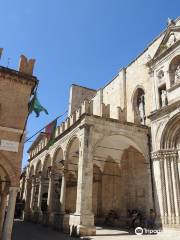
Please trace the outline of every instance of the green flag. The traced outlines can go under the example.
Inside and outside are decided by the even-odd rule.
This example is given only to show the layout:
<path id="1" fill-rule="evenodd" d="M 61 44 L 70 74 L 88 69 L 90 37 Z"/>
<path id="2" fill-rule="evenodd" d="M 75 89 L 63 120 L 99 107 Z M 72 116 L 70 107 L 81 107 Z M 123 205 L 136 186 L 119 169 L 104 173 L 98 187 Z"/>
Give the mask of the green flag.
<path id="1" fill-rule="evenodd" d="M 48 113 L 48 112 L 40 103 L 37 98 L 36 93 L 30 102 L 29 105 L 29 113 L 32 113 L 34 111 L 36 113 L 36 117 L 39 117 L 40 113 L 40 112 L 44 111 L 47 115 Z"/>

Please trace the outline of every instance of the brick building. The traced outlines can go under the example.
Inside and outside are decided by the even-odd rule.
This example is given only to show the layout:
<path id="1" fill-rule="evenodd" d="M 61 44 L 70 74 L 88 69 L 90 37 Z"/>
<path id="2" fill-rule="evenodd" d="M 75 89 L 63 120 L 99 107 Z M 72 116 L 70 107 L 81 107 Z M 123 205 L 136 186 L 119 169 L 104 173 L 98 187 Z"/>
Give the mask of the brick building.
<path id="1" fill-rule="evenodd" d="M 19 72 L 9 68 L 0 67 L 0 239 L 7 240 L 11 240 L 11 234 L 13 222 L 16 198 L 19 188 L 19 180 L 21 172 L 21 165 L 23 148 L 24 132 L 24 128 L 26 121 L 28 113 L 28 103 L 32 93 L 37 83 L 36 77 L 32 76 L 32 72 L 34 63 L 34 60 L 27 61 L 27 59 L 22 55 L 20 61 Z"/>

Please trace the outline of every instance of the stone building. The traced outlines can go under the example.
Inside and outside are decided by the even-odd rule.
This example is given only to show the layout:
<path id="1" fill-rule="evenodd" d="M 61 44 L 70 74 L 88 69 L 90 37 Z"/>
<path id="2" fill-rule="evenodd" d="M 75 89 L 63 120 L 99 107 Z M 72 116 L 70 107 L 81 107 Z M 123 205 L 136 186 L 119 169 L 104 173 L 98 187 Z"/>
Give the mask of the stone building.
<path id="1" fill-rule="evenodd" d="M 24 129 L 26 120 L 28 113 L 28 103 L 34 88 L 37 83 L 37 78 L 32 76 L 32 72 L 34 63 L 34 60 L 27 61 L 27 59 L 22 55 L 20 61 L 19 72 L 9 68 L 0 67 L 0 239 L 5 240 L 10 240 L 13 222 L 16 197 L 19 190 L 19 180 L 21 172 L 21 166 L 23 146 L 24 134 Z"/>
<path id="2" fill-rule="evenodd" d="M 121 69 L 117 76 L 105 86 L 98 90 L 90 89 L 72 84 L 70 93 L 68 117 L 56 130 L 56 141 L 51 147 L 46 148 L 47 140 L 46 135 L 41 132 L 29 149 L 29 162 L 26 172 L 26 179 L 23 196 L 25 200 L 25 218 L 51 225 L 57 228 L 83 235 L 91 235 L 96 233 L 95 226 L 101 223 L 105 217 L 111 210 L 115 210 L 119 217 L 118 225 L 124 226 L 128 209 L 139 209 L 146 216 L 151 208 L 155 209 L 157 216 L 157 224 L 164 226 L 180 227 L 180 119 L 180 17 L 174 21 L 169 19 L 167 27 L 141 54 L 126 67 Z"/>

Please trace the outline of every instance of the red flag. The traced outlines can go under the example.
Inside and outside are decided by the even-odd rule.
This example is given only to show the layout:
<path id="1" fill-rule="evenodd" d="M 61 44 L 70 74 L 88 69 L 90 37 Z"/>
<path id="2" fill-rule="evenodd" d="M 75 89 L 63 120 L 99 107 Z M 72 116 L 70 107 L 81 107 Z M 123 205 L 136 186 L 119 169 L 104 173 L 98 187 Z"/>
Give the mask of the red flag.
<path id="1" fill-rule="evenodd" d="M 57 123 L 57 119 L 55 119 L 55 120 L 48 124 L 45 128 L 45 133 L 47 136 L 48 140 L 49 140 L 47 145 L 48 147 L 52 145 L 54 143 L 55 139 L 55 134 Z"/>

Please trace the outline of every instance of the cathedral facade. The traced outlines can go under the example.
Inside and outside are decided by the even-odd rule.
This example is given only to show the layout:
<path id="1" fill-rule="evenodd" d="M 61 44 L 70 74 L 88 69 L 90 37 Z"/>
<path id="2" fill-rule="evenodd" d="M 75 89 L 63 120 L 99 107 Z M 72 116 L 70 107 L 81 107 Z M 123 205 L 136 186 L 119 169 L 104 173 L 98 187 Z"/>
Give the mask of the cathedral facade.
<path id="1" fill-rule="evenodd" d="M 29 163 L 23 176 L 24 182 L 21 195 L 25 201 L 25 218 L 37 222 L 41 222 L 70 233 L 75 232 L 79 235 L 92 235 L 96 233 L 95 226 L 102 223 L 110 211 L 114 210 L 118 214 L 117 226 L 124 226 L 127 221 L 127 211 L 134 209 L 139 209 L 145 217 L 149 214 L 149 209 L 154 209 L 156 213 L 156 224 L 160 226 L 180 227 L 180 19 L 168 20 L 167 28 L 133 61 L 126 67 L 121 69 L 117 76 L 105 86 L 100 89 L 96 90 L 74 85 L 70 89 L 68 118 L 57 127 L 55 143 L 50 147 L 46 147 L 48 141 L 46 135 L 41 132 L 29 149 Z"/>

